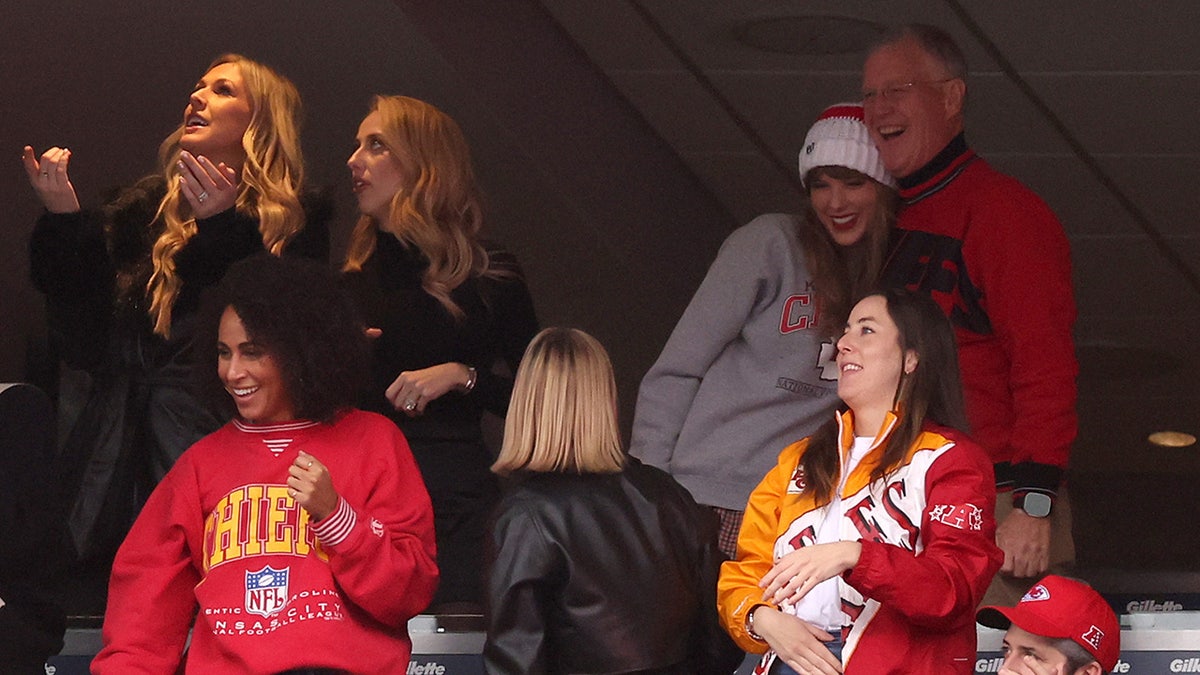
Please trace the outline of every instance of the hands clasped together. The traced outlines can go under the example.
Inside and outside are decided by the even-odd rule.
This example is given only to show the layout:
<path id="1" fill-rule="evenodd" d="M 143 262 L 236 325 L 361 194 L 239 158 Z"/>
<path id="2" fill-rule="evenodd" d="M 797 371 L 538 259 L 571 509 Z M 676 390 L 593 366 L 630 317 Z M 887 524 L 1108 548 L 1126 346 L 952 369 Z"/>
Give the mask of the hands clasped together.
<path id="1" fill-rule="evenodd" d="M 762 600 L 776 605 L 789 606 L 796 604 L 818 584 L 841 574 L 856 564 L 861 553 L 861 545 L 857 542 L 834 542 L 803 547 L 783 556 L 777 561 L 758 584 L 764 589 Z M 823 643 L 835 639 L 829 633 L 803 620 L 769 606 L 761 606 L 755 609 L 755 629 L 768 643 L 782 660 L 799 673 L 819 673 L 823 675 L 841 673 L 842 669 L 840 662 Z"/>

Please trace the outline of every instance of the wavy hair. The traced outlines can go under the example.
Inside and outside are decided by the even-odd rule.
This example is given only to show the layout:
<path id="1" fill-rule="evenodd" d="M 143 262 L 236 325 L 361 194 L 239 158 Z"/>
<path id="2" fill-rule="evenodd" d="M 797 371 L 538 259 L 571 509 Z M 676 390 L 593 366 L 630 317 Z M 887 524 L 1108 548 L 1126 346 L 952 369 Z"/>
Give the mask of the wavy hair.
<path id="1" fill-rule="evenodd" d="M 305 225 L 300 199 L 303 171 L 300 138 L 301 97 L 293 83 L 266 65 L 237 54 L 224 54 L 213 61 L 206 70 L 228 63 L 236 64 L 244 80 L 253 115 L 241 140 L 246 157 L 242 167 L 235 206 L 238 212 L 257 220 L 265 249 L 276 256 Z M 163 227 L 152 248 L 153 270 L 147 285 L 150 302 L 149 312 L 155 333 L 169 338 L 173 305 L 183 284 L 176 271 L 175 257 L 196 233 L 197 227 L 189 205 L 180 190 L 178 164 L 184 127 L 182 123 L 159 147 L 160 171 L 166 180 L 167 192 L 160 203 L 154 220 Z"/>
<path id="2" fill-rule="evenodd" d="M 812 185 L 823 176 L 842 181 L 859 180 L 868 181 L 874 186 L 877 196 L 875 209 L 871 215 L 863 239 L 851 246 L 840 246 L 833 239 L 813 208 L 810 199 L 806 205 L 805 220 L 799 228 L 798 234 L 812 274 L 818 309 L 818 329 L 822 337 L 831 338 L 840 334 L 856 298 L 863 296 L 877 284 L 886 256 L 890 233 L 899 204 L 899 197 L 896 190 L 858 171 L 842 166 L 821 166 L 810 170 L 804 178 L 807 193 L 811 196 Z"/>
<path id="3" fill-rule="evenodd" d="M 466 139 L 457 123 L 442 111 L 427 102 L 404 96 L 375 96 L 369 112 L 379 112 L 382 118 L 383 140 L 408 183 L 393 196 L 387 222 L 381 223 L 369 215 L 361 215 L 351 235 L 343 271 L 359 271 L 374 251 L 377 232 L 381 229 L 394 235 L 407 245 L 416 247 L 427 259 L 428 265 L 422 276 L 422 287 L 459 321 L 466 315 L 451 296 L 451 292 L 472 276 L 500 274 L 490 270 L 489 256 L 480 239 L 483 221 L 481 193 L 477 184 Z"/>
<path id="4" fill-rule="evenodd" d="M 968 431 L 957 353 L 957 344 L 952 325 L 936 302 L 926 295 L 900 287 L 870 293 L 863 297 L 881 296 L 885 300 L 888 314 L 897 327 L 901 355 L 913 351 L 918 358 L 913 373 L 901 374 L 892 409 L 898 418 L 898 423 L 882 447 L 882 455 L 871 476 L 872 480 L 881 479 L 898 466 L 928 420 L 943 426 Z M 828 503 L 838 481 L 840 462 L 840 443 L 837 420 L 833 419 L 822 425 L 810 438 L 801 461 L 808 485 L 818 504 Z"/>
<path id="5" fill-rule="evenodd" d="M 492 471 L 504 475 L 517 471 L 576 473 L 617 473 L 624 468 L 625 456 L 620 440 L 617 419 L 617 393 L 611 362 L 605 349 L 595 338 L 577 328 L 550 327 L 541 331 L 528 345 L 517 372 L 512 398 L 506 418 L 503 445 Z"/>

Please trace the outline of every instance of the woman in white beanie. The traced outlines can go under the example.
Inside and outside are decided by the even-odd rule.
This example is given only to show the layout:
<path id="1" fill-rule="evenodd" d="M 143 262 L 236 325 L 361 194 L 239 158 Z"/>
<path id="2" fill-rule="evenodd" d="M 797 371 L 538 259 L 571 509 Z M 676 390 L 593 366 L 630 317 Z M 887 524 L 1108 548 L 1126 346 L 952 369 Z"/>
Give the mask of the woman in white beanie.
<path id="1" fill-rule="evenodd" d="M 874 286 L 885 255 L 888 233 L 898 203 L 893 180 L 883 167 L 863 122 L 861 105 L 847 102 L 826 109 L 809 131 L 800 155 L 800 175 L 809 197 L 805 217 L 777 213 L 762 215 L 730 234 L 663 350 L 640 384 L 630 454 L 671 473 L 700 503 L 712 507 L 721 519 L 721 550 L 734 558 L 742 514 L 751 491 L 773 466 L 779 450 L 814 431 L 838 405 L 833 340 L 840 333 L 854 299 Z"/>

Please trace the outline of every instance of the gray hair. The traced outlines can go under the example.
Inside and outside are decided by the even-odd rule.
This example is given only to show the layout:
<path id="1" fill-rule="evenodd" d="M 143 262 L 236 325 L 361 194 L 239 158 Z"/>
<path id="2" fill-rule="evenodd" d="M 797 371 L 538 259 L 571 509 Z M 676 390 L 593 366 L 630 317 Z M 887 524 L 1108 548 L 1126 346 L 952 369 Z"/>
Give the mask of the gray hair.
<path id="1" fill-rule="evenodd" d="M 873 44 L 868 53 L 873 53 L 883 47 L 890 46 L 910 39 L 915 41 L 922 49 L 941 64 L 951 78 L 965 79 L 968 73 L 967 63 L 963 51 L 949 33 L 938 27 L 926 24 L 913 23 L 894 26 L 890 28 Z"/>

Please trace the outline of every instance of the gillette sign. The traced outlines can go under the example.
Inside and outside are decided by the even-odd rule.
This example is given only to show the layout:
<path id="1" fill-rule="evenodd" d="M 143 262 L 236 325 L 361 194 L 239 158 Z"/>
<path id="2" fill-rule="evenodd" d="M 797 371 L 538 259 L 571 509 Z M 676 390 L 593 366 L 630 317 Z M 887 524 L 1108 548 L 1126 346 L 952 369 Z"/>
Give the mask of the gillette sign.
<path id="1" fill-rule="evenodd" d="M 1125 607 L 1125 613 L 1152 612 L 1168 612 L 1181 611 L 1184 609 L 1184 605 L 1174 601 L 1170 600 L 1159 602 L 1149 599 L 1144 600 L 1131 600 Z"/>

